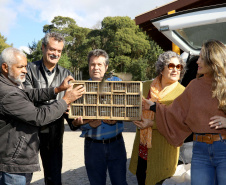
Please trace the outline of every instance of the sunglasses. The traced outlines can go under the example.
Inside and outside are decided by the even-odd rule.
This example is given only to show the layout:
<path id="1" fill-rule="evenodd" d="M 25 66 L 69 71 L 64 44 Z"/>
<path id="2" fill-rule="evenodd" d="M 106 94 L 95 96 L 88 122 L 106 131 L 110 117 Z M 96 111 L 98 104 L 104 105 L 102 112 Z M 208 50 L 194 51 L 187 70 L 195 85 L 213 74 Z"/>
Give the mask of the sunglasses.
<path id="1" fill-rule="evenodd" d="M 169 63 L 168 65 L 168 69 L 171 70 L 172 70 L 176 67 L 177 70 L 180 71 L 184 68 L 183 67 L 181 64 L 176 65 L 172 63 Z"/>

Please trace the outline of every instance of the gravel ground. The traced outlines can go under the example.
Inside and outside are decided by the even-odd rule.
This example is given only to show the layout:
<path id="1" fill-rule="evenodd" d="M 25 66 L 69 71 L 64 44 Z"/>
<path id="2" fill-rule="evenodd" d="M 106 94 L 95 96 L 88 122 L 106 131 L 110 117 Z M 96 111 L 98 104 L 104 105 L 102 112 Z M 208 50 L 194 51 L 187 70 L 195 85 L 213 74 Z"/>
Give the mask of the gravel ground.
<path id="1" fill-rule="evenodd" d="M 84 138 L 80 138 L 81 131 L 71 131 L 68 126 L 69 125 L 65 124 L 65 128 L 63 150 L 63 160 L 62 177 L 62 181 L 63 185 L 89 185 L 89 183 L 85 168 L 84 161 Z M 127 153 L 127 168 L 128 168 L 130 161 L 133 144 L 135 135 L 135 130 L 136 128 L 133 123 L 129 122 L 125 122 L 125 128 L 123 134 L 124 139 Z M 43 170 L 42 168 L 40 172 L 34 172 L 33 177 L 31 185 L 44 185 L 43 174 Z M 137 182 L 136 177 L 127 170 L 127 179 L 128 185 L 137 185 Z M 111 185 L 109 178 L 107 180 L 107 185 Z M 40 162 L 41 164 L 41 159 Z"/>

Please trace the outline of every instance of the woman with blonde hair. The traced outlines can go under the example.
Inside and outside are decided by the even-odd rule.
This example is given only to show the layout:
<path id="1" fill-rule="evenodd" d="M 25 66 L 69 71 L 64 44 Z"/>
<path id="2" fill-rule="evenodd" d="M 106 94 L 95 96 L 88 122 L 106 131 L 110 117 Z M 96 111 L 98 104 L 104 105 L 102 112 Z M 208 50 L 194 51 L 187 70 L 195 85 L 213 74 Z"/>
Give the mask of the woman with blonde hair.
<path id="1" fill-rule="evenodd" d="M 157 128 L 161 134 L 165 136 L 169 143 L 175 146 L 179 146 L 183 144 L 184 139 L 193 132 L 193 152 L 191 166 L 191 185 L 221 185 L 225 184 L 226 180 L 226 130 L 221 121 L 225 121 L 226 117 L 226 48 L 224 44 L 216 40 L 210 40 L 203 44 L 197 64 L 198 64 L 198 77 L 190 82 L 183 93 L 178 97 L 174 101 L 170 106 L 167 106 L 144 99 L 143 102 L 143 109 L 154 110 L 155 108 L 156 116 Z"/>
<path id="2" fill-rule="evenodd" d="M 137 176 L 137 180 L 139 185 L 154 185 L 158 182 L 164 179 L 173 175 L 176 169 L 178 161 L 179 149 L 178 147 L 175 147 L 169 144 L 165 138 L 160 134 L 156 128 L 156 125 L 150 126 L 151 122 L 134 121 L 134 124 L 138 126 L 134 143 L 132 155 L 129 168 L 131 172 Z M 143 88 L 144 96 L 150 99 L 155 102 L 160 102 L 167 105 L 171 104 L 174 99 L 178 96 L 184 91 L 184 87 L 177 81 L 182 78 L 185 72 L 185 63 L 179 55 L 172 51 L 168 51 L 161 54 L 158 59 L 156 63 L 156 69 L 157 77 L 152 81 L 150 86 L 150 81 L 143 84 Z M 155 112 L 143 110 L 142 115 L 143 117 L 147 117 L 154 121 Z"/>

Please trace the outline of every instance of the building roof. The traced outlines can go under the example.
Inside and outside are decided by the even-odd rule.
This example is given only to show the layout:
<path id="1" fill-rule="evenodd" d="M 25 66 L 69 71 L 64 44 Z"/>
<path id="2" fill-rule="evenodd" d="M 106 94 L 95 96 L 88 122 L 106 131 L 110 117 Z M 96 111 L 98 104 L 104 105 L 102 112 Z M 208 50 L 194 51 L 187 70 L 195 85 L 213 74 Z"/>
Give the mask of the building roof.
<path id="1" fill-rule="evenodd" d="M 166 38 L 163 34 L 156 29 L 150 21 L 161 16 L 167 15 L 170 11 L 174 10 L 177 12 L 194 8 L 202 7 L 212 5 L 220 4 L 225 3 L 225 0 L 176 0 L 157 8 L 142 14 L 135 17 L 135 21 L 137 25 L 141 28 L 159 45 L 166 51 L 168 50 L 172 50 L 172 44 L 170 40 Z"/>

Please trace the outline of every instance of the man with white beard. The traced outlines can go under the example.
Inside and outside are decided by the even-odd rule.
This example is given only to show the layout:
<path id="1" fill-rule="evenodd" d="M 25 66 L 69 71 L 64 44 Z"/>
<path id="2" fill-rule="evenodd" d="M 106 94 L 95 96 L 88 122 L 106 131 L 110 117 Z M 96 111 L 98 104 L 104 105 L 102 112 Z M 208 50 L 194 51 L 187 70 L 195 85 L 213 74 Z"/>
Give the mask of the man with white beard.
<path id="1" fill-rule="evenodd" d="M 23 88 L 22 85 L 22 84 L 25 80 L 25 76 L 27 72 L 26 69 L 27 62 L 25 58 L 26 58 L 26 55 L 23 53 L 20 54 L 22 55 L 15 55 L 15 56 L 14 60 L 9 60 L 8 65 L 8 67 L 6 66 L 6 69 L 8 69 L 8 78 L 17 85 L 19 86 L 17 87 Z M 10 52 L 11 58 L 13 55 L 13 50 L 11 50 L 11 54 Z M 17 63 L 14 61 L 17 60 L 21 62 Z M 4 65 L 6 65 L 7 64 L 5 62 Z"/>
<path id="2" fill-rule="evenodd" d="M 57 87 L 41 89 L 34 89 L 24 90 L 22 83 L 25 81 L 27 61 L 26 55 L 20 50 L 13 48 L 7 48 L 0 54 L 0 132 L 0 185 L 6 184 L 9 185 L 29 185 L 34 171 L 40 171 L 39 161 L 38 158 L 39 144 L 38 131 L 40 127 L 48 124 L 62 116 L 67 109 L 67 106 L 72 102 L 81 97 L 85 89 L 81 86 L 77 88 L 77 86 L 74 90 L 68 81 L 73 80 L 72 76 L 66 77 L 64 81 Z M 38 107 L 33 104 L 39 102 L 48 101 L 56 98 L 57 94 L 66 90 L 65 95 L 60 99 L 49 105 L 45 105 Z"/>

